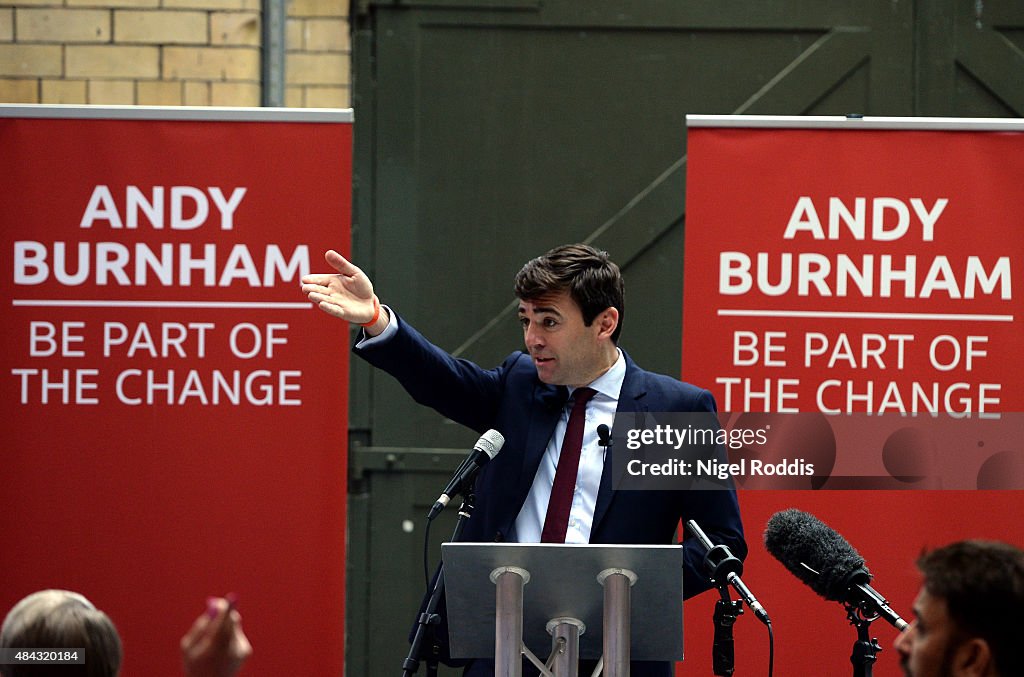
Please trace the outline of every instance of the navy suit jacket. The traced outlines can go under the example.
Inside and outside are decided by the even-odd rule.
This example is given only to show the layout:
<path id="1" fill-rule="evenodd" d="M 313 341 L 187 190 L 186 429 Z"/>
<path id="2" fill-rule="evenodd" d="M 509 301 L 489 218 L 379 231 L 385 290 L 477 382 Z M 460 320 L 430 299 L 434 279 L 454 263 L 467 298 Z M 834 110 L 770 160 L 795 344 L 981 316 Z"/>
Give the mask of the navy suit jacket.
<path id="1" fill-rule="evenodd" d="M 443 415 L 480 433 L 492 428 L 502 433 L 506 441 L 501 451 L 479 474 L 476 485 L 476 504 L 473 516 L 465 525 L 462 540 L 469 542 L 505 541 L 510 535 L 568 396 L 567 388 L 541 383 L 530 356 L 520 351 L 508 356 L 501 365 L 488 371 L 469 361 L 455 358 L 429 342 L 406 322 L 399 319 L 398 333 L 383 343 L 355 349 L 356 354 L 395 377 L 417 402 L 433 408 Z M 680 520 L 694 519 L 714 543 L 727 545 L 738 558 L 744 558 L 747 551 L 734 490 L 612 491 L 611 451 L 609 447 L 596 503 L 590 542 L 605 544 L 671 544 Z M 642 370 L 623 352 L 627 367 L 616 412 L 687 412 L 716 411 L 715 402 L 710 392 L 670 377 Z M 711 586 L 702 568 L 704 549 L 694 538 L 684 539 L 684 597 L 691 597 Z M 658 664 L 658 668 L 633 670 L 635 675 L 670 675 L 669 664 Z"/>

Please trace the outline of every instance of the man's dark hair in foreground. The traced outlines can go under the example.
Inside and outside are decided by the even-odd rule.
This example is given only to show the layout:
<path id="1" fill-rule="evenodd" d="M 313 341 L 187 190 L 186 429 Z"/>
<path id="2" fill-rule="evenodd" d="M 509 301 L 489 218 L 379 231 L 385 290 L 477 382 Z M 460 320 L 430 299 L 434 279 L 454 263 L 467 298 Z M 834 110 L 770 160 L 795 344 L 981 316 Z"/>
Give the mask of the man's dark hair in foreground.
<path id="1" fill-rule="evenodd" d="M 1024 551 L 1006 543 L 983 541 L 960 541 L 923 554 L 917 562 L 923 577 L 922 588 L 915 602 L 916 619 L 897 640 L 895 646 L 906 674 L 912 677 L 968 676 L 973 677 L 1006 677 L 1024 675 L 1024 586 Z"/>

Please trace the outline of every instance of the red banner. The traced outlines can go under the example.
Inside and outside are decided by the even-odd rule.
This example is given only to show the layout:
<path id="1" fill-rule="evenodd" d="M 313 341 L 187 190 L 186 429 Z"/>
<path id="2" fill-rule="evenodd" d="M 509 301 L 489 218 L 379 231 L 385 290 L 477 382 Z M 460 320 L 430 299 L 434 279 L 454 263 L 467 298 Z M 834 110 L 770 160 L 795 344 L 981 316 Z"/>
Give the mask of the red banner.
<path id="1" fill-rule="evenodd" d="M 724 411 L 799 411 L 893 413 L 940 411 L 963 414 L 1020 410 L 1024 387 L 1007 379 L 1004 358 L 1024 348 L 1020 316 L 1020 267 L 1013 268 L 1013 257 L 1024 249 L 1017 199 L 1024 170 L 1024 134 L 956 131 L 695 128 L 689 136 L 687 263 L 700 262 L 699 274 L 689 264 L 684 307 L 687 328 L 713 321 L 716 331 L 688 331 L 684 347 L 688 374 L 711 378 Z"/>
<path id="2" fill-rule="evenodd" d="M 0 181 L 8 190 L 0 208 L 5 295 L 2 404 L 6 426 L 0 525 L 4 538 L 2 608 L 31 592 L 52 586 L 80 591 L 111 616 L 125 640 L 125 674 L 175 674 L 179 671 L 178 640 L 212 595 L 237 594 L 246 632 L 256 649 L 246 674 L 342 674 L 343 649 L 348 339 L 343 323 L 324 323 L 298 292 L 300 275 L 320 267 L 325 248 L 347 248 L 350 237 L 351 115 L 340 111 L 314 118 L 268 111 L 217 113 L 200 109 L 166 120 L 167 112 L 82 110 L 78 113 L 40 108 L 11 108 L 0 119 Z"/>
<path id="3" fill-rule="evenodd" d="M 711 388 L 722 411 L 749 418 L 751 412 L 793 415 L 801 424 L 776 431 L 786 452 L 841 468 L 843 447 L 854 443 L 859 462 L 872 453 L 889 474 L 858 486 L 882 489 L 943 488 L 901 468 L 918 468 L 931 449 L 922 438 L 938 419 L 966 422 L 1016 420 L 1024 402 L 1024 385 L 1012 367 L 1024 348 L 1021 299 L 1024 238 L 1019 209 L 1020 186 L 1024 184 L 1024 126 L 1018 121 L 953 121 L 726 118 L 689 118 L 683 358 L 683 379 Z M 1024 542 L 1024 496 L 1018 492 L 936 491 L 743 491 L 740 499 L 752 552 L 745 581 L 763 590 L 783 649 L 776 655 L 779 674 L 840 674 L 847 669 L 854 636 L 839 605 L 819 599 L 768 556 L 759 540 L 768 516 L 791 506 L 810 511 L 845 535 L 865 557 L 880 589 L 907 618 L 918 583 L 913 563 L 921 549 L 972 536 Z M 1016 489 L 1024 459 L 1018 449 L 978 441 L 957 485 L 981 489 Z M 895 652 L 889 650 L 895 629 L 874 625 L 883 647 L 875 675 L 899 675 Z M 751 668 L 765 663 L 757 628 L 744 628 L 743 658 Z M 829 430 L 828 418 L 855 413 L 858 429 L 846 441 Z M 797 481 L 745 485 L 793 489 L 821 488 Z M 694 615 L 689 615 L 687 651 L 703 651 L 692 634 Z M 849 479 L 824 488 L 857 488 Z M 892 426 L 876 445 L 878 425 Z M 813 649 L 796 638 L 814 635 Z"/>

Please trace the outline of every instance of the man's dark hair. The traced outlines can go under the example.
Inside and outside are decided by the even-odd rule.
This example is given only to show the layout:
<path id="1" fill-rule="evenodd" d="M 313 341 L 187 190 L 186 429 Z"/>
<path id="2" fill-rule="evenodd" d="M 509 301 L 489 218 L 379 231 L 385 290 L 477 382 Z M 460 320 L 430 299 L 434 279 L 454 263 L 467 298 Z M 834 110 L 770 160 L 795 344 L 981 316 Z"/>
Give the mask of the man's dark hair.
<path id="1" fill-rule="evenodd" d="M 1024 675 L 1024 650 L 1020 645 L 1024 632 L 1024 617 L 1020 614 L 1024 603 L 1024 551 L 1004 543 L 984 541 L 961 541 L 923 554 L 916 563 L 924 576 L 924 586 L 928 593 L 946 601 L 950 617 L 963 633 L 984 639 L 989 645 L 1000 675 Z"/>
<path id="2" fill-rule="evenodd" d="M 515 295 L 522 300 L 534 300 L 551 293 L 567 292 L 581 309 L 584 322 L 588 327 L 600 313 L 610 307 L 617 308 L 619 315 L 618 324 L 612 336 L 613 342 L 617 343 L 623 325 L 624 307 L 624 282 L 618 266 L 611 261 L 608 254 L 585 244 L 571 244 L 557 247 L 526 263 L 516 275 L 514 285 Z"/>

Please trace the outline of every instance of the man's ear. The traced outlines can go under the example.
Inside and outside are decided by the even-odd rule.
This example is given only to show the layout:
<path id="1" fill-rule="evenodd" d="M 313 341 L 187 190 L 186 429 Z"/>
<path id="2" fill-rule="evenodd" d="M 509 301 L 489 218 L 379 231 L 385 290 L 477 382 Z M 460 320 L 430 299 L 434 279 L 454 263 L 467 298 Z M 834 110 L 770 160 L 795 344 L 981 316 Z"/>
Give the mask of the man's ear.
<path id="1" fill-rule="evenodd" d="M 610 338 L 614 332 L 618 325 L 619 319 L 619 311 L 613 307 L 609 307 L 603 311 L 595 318 L 595 322 L 598 326 L 599 330 L 598 336 Z"/>
<path id="2" fill-rule="evenodd" d="M 951 668 L 951 673 L 957 677 L 984 677 L 997 674 L 991 648 L 985 639 L 976 637 L 962 642 L 954 651 Z"/>

